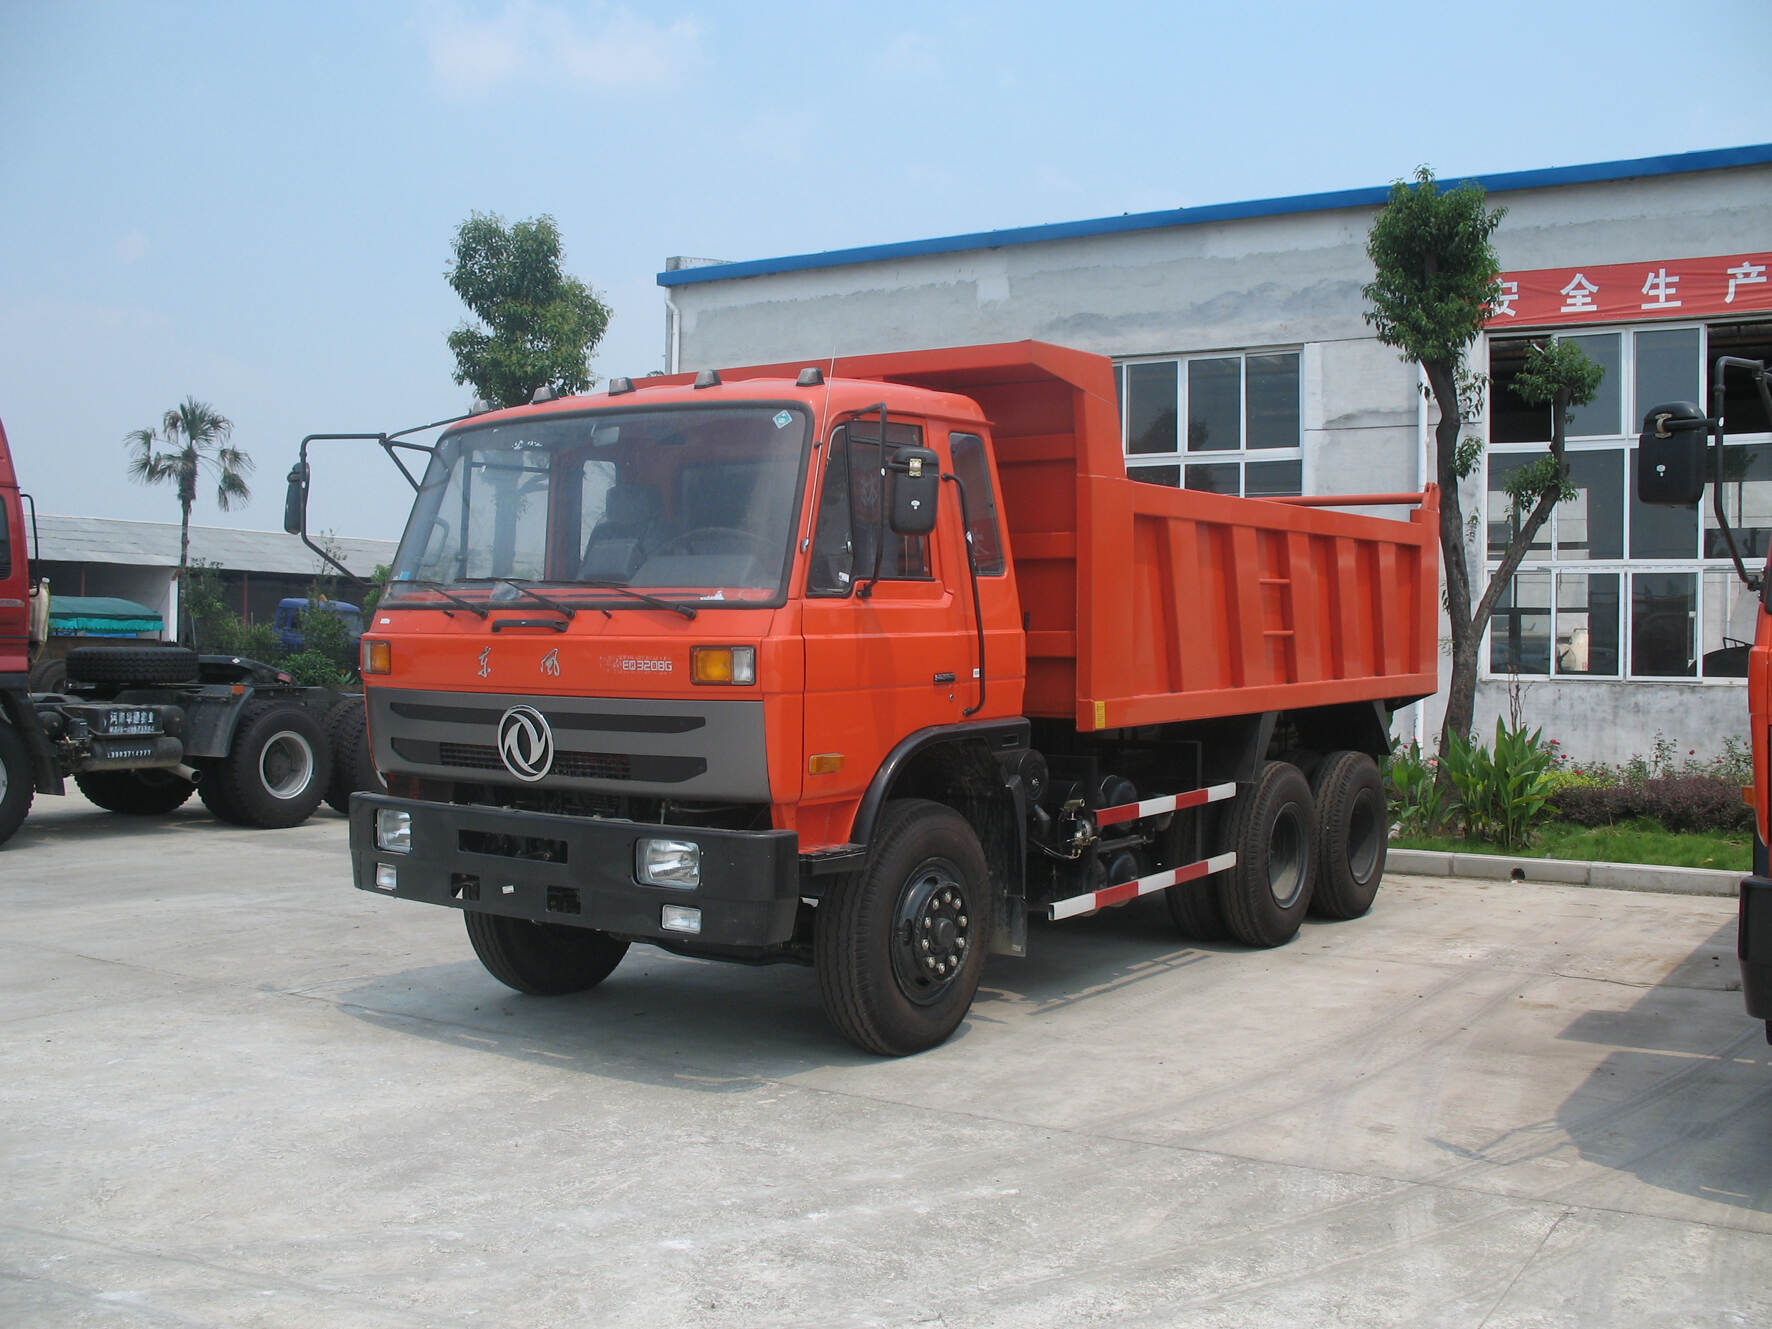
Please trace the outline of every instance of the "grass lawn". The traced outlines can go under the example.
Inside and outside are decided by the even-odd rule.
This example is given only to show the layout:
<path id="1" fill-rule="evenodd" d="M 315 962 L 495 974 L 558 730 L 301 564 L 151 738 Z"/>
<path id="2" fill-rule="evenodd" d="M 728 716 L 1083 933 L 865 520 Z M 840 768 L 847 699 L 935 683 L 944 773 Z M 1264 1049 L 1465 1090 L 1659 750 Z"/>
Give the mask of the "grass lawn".
<path id="1" fill-rule="evenodd" d="M 1494 844 L 1445 836 L 1399 835 L 1391 841 L 1396 847 L 1447 852 L 1502 854 L 1519 857 L 1666 865 L 1747 872 L 1751 868 L 1752 832 L 1673 833 L 1646 819 L 1607 827 L 1589 828 L 1549 822 L 1535 828 L 1533 843 L 1525 849 L 1505 850 Z"/>

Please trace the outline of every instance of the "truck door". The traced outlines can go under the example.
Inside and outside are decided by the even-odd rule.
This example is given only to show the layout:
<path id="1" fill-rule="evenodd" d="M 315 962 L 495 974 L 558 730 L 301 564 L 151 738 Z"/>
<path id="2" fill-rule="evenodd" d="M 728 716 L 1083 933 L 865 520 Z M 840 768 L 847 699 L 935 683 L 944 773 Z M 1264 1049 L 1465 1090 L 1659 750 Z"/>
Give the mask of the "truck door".
<path id="1" fill-rule="evenodd" d="M 954 723 L 973 692 L 974 647 L 966 603 L 953 580 L 959 525 L 947 493 L 937 530 L 928 536 L 900 537 L 879 523 L 880 477 L 879 420 L 853 421 L 835 430 L 825 450 L 803 612 L 806 661 L 804 803 L 858 799 L 893 746 L 917 729 Z M 891 423 L 886 448 L 924 445 L 922 425 Z"/>

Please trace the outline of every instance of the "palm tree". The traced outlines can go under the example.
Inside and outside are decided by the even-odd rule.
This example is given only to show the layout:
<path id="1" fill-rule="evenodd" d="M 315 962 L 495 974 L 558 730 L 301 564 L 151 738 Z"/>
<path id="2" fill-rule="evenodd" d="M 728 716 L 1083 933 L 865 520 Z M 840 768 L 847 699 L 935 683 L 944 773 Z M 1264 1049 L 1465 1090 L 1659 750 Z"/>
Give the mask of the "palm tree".
<path id="1" fill-rule="evenodd" d="M 221 510 L 229 510 L 233 503 L 249 501 L 250 490 L 244 476 L 254 468 L 252 457 L 229 444 L 233 423 L 206 404 L 188 396 L 181 404 L 164 415 L 160 431 L 141 429 L 126 435 L 125 444 L 132 451 L 127 469 L 131 478 L 143 484 L 175 483 L 181 510 L 181 538 L 179 568 L 181 578 L 188 565 L 190 515 L 197 496 L 200 473 L 206 469 L 216 473 L 216 503 Z"/>

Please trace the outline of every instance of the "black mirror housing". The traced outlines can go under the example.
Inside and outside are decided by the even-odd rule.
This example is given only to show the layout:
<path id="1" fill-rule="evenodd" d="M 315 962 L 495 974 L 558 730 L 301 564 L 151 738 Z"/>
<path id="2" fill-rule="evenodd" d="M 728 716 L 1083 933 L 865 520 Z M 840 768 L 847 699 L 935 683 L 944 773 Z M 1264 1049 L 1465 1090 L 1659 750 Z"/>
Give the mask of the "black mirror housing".
<path id="1" fill-rule="evenodd" d="M 1674 507 L 1693 507 L 1702 500 L 1705 486 L 1708 421 L 1698 406 L 1688 401 L 1654 405 L 1645 415 L 1638 442 L 1637 495 L 1646 504 Z"/>
<path id="2" fill-rule="evenodd" d="M 304 462 L 299 462 L 289 471 L 284 518 L 284 528 L 287 533 L 300 535 L 305 529 L 305 511 L 308 482 L 308 465 Z"/>
<path id="3" fill-rule="evenodd" d="M 938 457 L 931 449 L 919 447 L 900 447 L 887 465 L 891 481 L 890 526 L 895 534 L 906 536 L 926 535 L 935 528 L 937 518 L 940 472 Z"/>

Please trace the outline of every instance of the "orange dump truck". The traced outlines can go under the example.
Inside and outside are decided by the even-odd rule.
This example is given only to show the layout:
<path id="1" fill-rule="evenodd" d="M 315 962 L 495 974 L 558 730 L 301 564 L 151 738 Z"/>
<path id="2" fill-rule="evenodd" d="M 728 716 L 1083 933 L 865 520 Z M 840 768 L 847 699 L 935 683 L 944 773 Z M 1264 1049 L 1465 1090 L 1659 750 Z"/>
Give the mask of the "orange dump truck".
<path id="1" fill-rule="evenodd" d="M 492 975 L 528 994 L 568 993 L 599 984 L 635 941 L 702 958 L 813 964 L 832 1022 L 860 1047 L 896 1055 L 939 1044 L 966 1016 L 987 952 L 1024 954 L 1029 914 L 1064 919 L 1162 890 L 1172 919 L 1190 935 L 1271 947 L 1292 938 L 1308 908 L 1341 919 L 1368 909 L 1383 870 L 1386 822 L 1376 757 L 1387 751 L 1389 710 L 1436 689 L 1436 494 L 1250 500 L 1131 482 L 1123 462 L 1111 363 L 1099 357 L 1030 341 L 610 381 L 606 391 L 453 421 L 430 451 L 389 585 L 361 644 L 369 730 L 387 791 L 351 800 L 352 863 L 358 888 L 463 910 L 471 943 Z M 290 529 L 304 524 L 310 438 L 291 477 Z M 1399 520 L 1330 510 L 1337 505 L 1412 507 Z"/>

